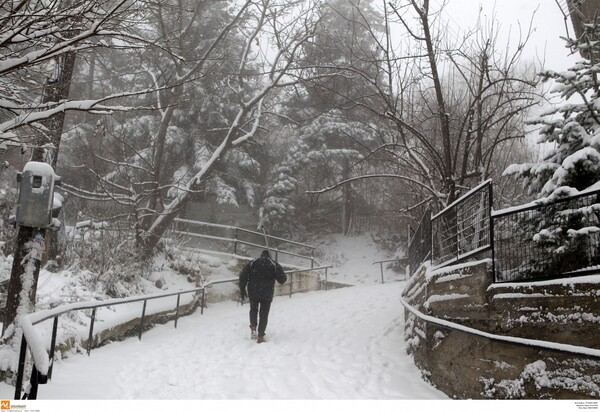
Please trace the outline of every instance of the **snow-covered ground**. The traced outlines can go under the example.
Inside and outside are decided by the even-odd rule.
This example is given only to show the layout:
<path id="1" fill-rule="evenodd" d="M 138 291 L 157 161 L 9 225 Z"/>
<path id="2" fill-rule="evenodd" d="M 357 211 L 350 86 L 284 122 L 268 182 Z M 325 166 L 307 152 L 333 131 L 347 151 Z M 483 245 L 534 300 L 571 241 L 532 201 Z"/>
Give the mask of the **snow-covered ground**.
<path id="1" fill-rule="evenodd" d="M 412 360 L 405 352 L 403 338 L 403 311 L 398 299 L 404 283 L 397 280 L 405 276 L 386 268 L 386 282 L 382 286 L 379 267 L 373 261 L 391 258 L 394 252 L 381 248 L 368 236 L 348 238 L 332 235 L 322 239 L 318 246 L 322 264 L 334 264 L 329 280 L 358 286 L 276 298 L 271 311 L 267 343 L 259 345 L 249 339 L 248 308 L 230 300 L 212 304 L 205 311 L 179 320 L 178 329 L 173 329 L 173 323 L 157 327 L 145 333 L 141 342 L 134 338 L 93 350 L 91 357 L 72 353 L 55 364 L 52 382 L 40 387 L 39 399 L 443 399 L 447 397 L 423 380 Z M 99 297 L 90 290 L 79 290 L 68 285 L 80 285 L 79 277 L 91 276 L 67 271 L 58 274 L 42 271 L 38 293 L 42 306 Z M 210 267 L 215 277 L 233 276 L 231 259 L 206 256 L 196 262 L 206 274 Z M 187 280 L 174 282 L 166 271 L 152 274 L 148 280 L 165 279 L 169 290 L 186 286 Z M 10 385 L 0 385 L 0 398 L 10 399 L 14 390 Z M 84 334 L 87 327 L 83 323 L 81 328 Z"/>
<path id="2" fill-rule="evenodd" d="M 179 320 L 177 329 L 170 323 L 158 326 L 144 333 L 141 342 L 135 337 L 92 350 L 91 356 L 72 353 L 55 363 L 52 381 L 39 387 L 38 401 L 13 401 L 13 405 L 26 405 L 27 409 L 40 411 L 119 410 L 133 411 L 217 409 L 284 410 L 370 410 L 395 411 L 406 407 L 430 410 L 490 411 L 505 408 L 503 403 L 487 401 L 448 401 L 448 397 L 428 384 L 407 354 L 403 338 L 404 318 L 399 298 L 404 286 L 404 274 L 385 269 L 386 283 L 381 285 L 379 267 L 371 262 L 393 257 L 393 253 L 378 247 L 370 237 L 348 238 L 330 235 L 319 243 L 323 262 L 336 264 L 332 280 L 357 286 L 275 298 L 267 331 L 268 342 L 259 345 L 249 339 L 248 307 L 231 300 L 210 304 L 203 314 L 197 313 Z M 69 284 L 80 284 L 75 273 L 50 274 L 42 272 L 40 295 L 48 305 L 65 295 Z M 216 277 L 236 275 L 229 268 L 234 266 L 231 260 L 206 256 L 198 259 L 198 265 L 205 270 L 210 267 Z M 511 402 L 512 407 L 549 411 L 582 408 L 573 402 L 542 401 L 534 403 Z M 0 384 L 0 399 L 11 399 L 15 390 L 12 386 Z M 167 285 L 169 291 L 185 285 L 187 281 L 169 279 Z M 70 298 L 93 297 L 93 291 L 78 290 Z M 170 277 L 168 270 L 154 272 L 148 280 Z M 235 400 L 256 400 L 263 401 L 239 404 Z"/>
<path id="3" fill-rule="evenodd" d="M 315 244 L 320 263 L 324 265 L 334 265 L 329 271 L 329 280 L 352 285 L 370 284 L 381 282 L 381 274 L 380 265 L 373 262 L 387 260 L 395 258 L 396 251 L 386 249 L 377 244 L 369 234 L 356 237 L 347 237 L 340 234 L 334 234 L 321 237 Z M 384 282 L 399 280 L 404 280 L 405 272 L 396 272 L 388 268 L 389 263 L 384 263 Z"/>
<path id="4" fill-rule="evenodd" d="M 144 334 L 141 342 L 134 338 L 93 350 L 90 357 L 83 355 L 74 356 L 56 363 L 52 381 L 40 387 L 39 399 L 392 399 L 443 399 L 448 397 L 433 388 L 420 377 L 420 373 L 404 350 L 402 309 L 398 300 L 402 287 L 401 283 L 361 286 L 275 298 L 267 332 L 268 342 L 260 345 L 249 339 L 248 306 L 242 306 L 230 301 L 211 305 L 202 316 L 198 313 L 180 320 L 176 330 L 171 323 L 157 327 Z M 10 387 L 2 387 L 0 393 L 4 399 L 11 395 Z"/>

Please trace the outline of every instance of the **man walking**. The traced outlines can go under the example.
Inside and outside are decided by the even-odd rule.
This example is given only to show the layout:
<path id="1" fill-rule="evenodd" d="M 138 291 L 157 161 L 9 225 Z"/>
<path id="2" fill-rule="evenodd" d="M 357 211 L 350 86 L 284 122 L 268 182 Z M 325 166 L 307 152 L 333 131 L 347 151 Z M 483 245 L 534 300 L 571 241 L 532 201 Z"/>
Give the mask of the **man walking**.
<path id="1" fill-rule="evenodd" d="M 259 258 L 255 259 L 246 265 L 240 273 L 239 278 L 239 283 L 241 298 L 249 297 L 250 305 L 250 326 L 252 339 L 257 339 L 257 343 L 265 342 L 265 335 L 271 303 L 273 298 L 275 281 L 281 284 L 285 283 L 287 279 L 282 267 L 272 259 L 268 250 L 264 250 Z M 248 292 L 246 295 L 246 285 Z"/>

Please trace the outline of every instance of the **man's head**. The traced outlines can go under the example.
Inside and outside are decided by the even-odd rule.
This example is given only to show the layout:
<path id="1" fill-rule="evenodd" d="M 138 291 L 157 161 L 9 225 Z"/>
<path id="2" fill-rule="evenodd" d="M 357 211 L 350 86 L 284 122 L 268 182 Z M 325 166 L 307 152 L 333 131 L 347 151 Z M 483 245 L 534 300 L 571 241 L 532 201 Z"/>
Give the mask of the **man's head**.
<path id="1" fill-rule="evenodd" d="M 261 254 L 261 258 L 262 257 L 270 258 L 271 257 L 269 251 L 267 250 L 263 250 Z"/>

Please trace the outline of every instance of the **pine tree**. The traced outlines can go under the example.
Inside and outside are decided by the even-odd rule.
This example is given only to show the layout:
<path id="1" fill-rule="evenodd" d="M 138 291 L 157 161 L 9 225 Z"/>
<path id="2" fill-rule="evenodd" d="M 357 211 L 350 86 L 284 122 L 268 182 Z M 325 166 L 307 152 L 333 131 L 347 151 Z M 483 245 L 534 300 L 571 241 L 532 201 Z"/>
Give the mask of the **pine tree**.
<path id="1" fill-rule="evenodd" d="M 530 192 L 538 197 L 564 197 L 589 188 L 600 180 L 600 86 L 598 79 L 600 64 L 596 61 L 600 47 L 600 25 L 594 24 L 585 27 L 584 33 L 578 40 L 568 40 L 569 45 L 577 51 L 582 50 L 590 59 L 584 59 L 566 71 L 560 72 L 548 70 L 541 74 L 544 81 L 554 81 L 555 85 L 551 92 L 562 100 L 538 117 L 529 121 L 531 125 L 541 126 L 538 143 L 553 145 L 548 153 L 540 162 L 517 165 L 512 165 L 505 171 L 504 175 L 515 175 L 524 178 L 524 185 Z"/>
<path id="2" fill-rule="evenodd" d="M 305 218 L 316 211 L 318 205 L 316 199 L 305 194 L 305 190 L 314 190 L 326 185 L 348 178 L 352 169 L 364 159 L 365 154 L 372 150 L 375 144 L 375 131 L 369 126 L 357 121 L 350 121 L 340 110 L 331 110 L 296 131 L 296 141 L 289 151 L 287 156 L 274 170 L 271 187 L 266 192 L 261 212 L 262 224 L 271 231 L 280 232 L 289 231 L 301 221 L 307 220 L 293 214 L 298 210 L 302 210 Z M 345 207 L 352 207 L 350 199 L 353 195 L 350 185 L 345 185 L 342 189 L 342 214 L 342 229 L 346 229 L 350 211 Z M 334 198 L 332 203 L 337 203 L 338 199 Z M 339 196 L 334 193 L 329 196 Z"/>
<path id="3" fill-rule="evenodd" d="M 586 26 L 582 36 L 575 40 L 568 40 L 568 44 L 574 52 L 578 52 L 587 57 L 566 71 L 560 72 L 549 70 L 542 73 L 543 81 L 555 81 L 552 93 L 559 96 L 561 103 L 557 104 L 537 118 L 530 120 L 531 124 L 541 126 L 538 143 L 553 146 L 540 162 L 516 165 L 511 165 L 503 174 L 524 178 L 524 187 L 538 198 L 537 202 L 546 206 L 530 212 L 516 222 L 511 229 L 533 247 L 528 261 L 524 262 L 517 270 L 521 276 L 530 277 L 541 275 L 550 276 L 573 271 L 600 263 L 598 248 L 600 244 L 600 195 L 574 197 L 583 191 L 590 191 L 598 186 L 600 179 L 600 101 L 598 77 L 600 66 L 597 62 L 600 36 L 600 24 L 591 24 Z"/>

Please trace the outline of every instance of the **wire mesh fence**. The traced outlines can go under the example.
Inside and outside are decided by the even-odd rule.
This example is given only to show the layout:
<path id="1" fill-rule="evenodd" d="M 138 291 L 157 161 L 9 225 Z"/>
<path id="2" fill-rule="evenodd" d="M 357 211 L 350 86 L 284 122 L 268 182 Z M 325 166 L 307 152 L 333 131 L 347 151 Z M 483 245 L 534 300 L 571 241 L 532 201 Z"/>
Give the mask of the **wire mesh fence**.
<path id="1" fill-rule="evenodd" d="M 492 183 L 488 181 L 475 188 L 446 208 L 429 219 L 430 209 L 423 217 L 409 245 L 410 276 L 430 256 L 433 267 L 441 267 L 476 256 L 491 249 L 495 282 L 517 282 L 549 279 L 596 273 L 600 273 L 600 190 L 585 193 L 557 200 L 492 212 L 493 196 Z"/>
<path id="2" fill-rule="evenodd" d="M 497 212 L 493 214 L 494 236 L 494 273 L 496 282 L 530 281 L 600 272 L 600 190 L 559 200 L 537 205 Z"/>
<path id="3" fill-rule="evenodd" d="M 409 262 L 409 269 L 411 277 L 415 273 L 416 269 L 430 256 L 431 250 L 432 229 L 431 222 L 431 206 L 428 206 L 409 242 L 408 252 Z"/>
<path id="4" fill-rule="evenodd" d="M 439 213 L 432 217 L 432 264 L 437 267 L 461 260 L 473 254 L 478 253 L 491 247 L 491 222 L 492 186 L 491 181 L 486 181 L 463 196 Z"/>

